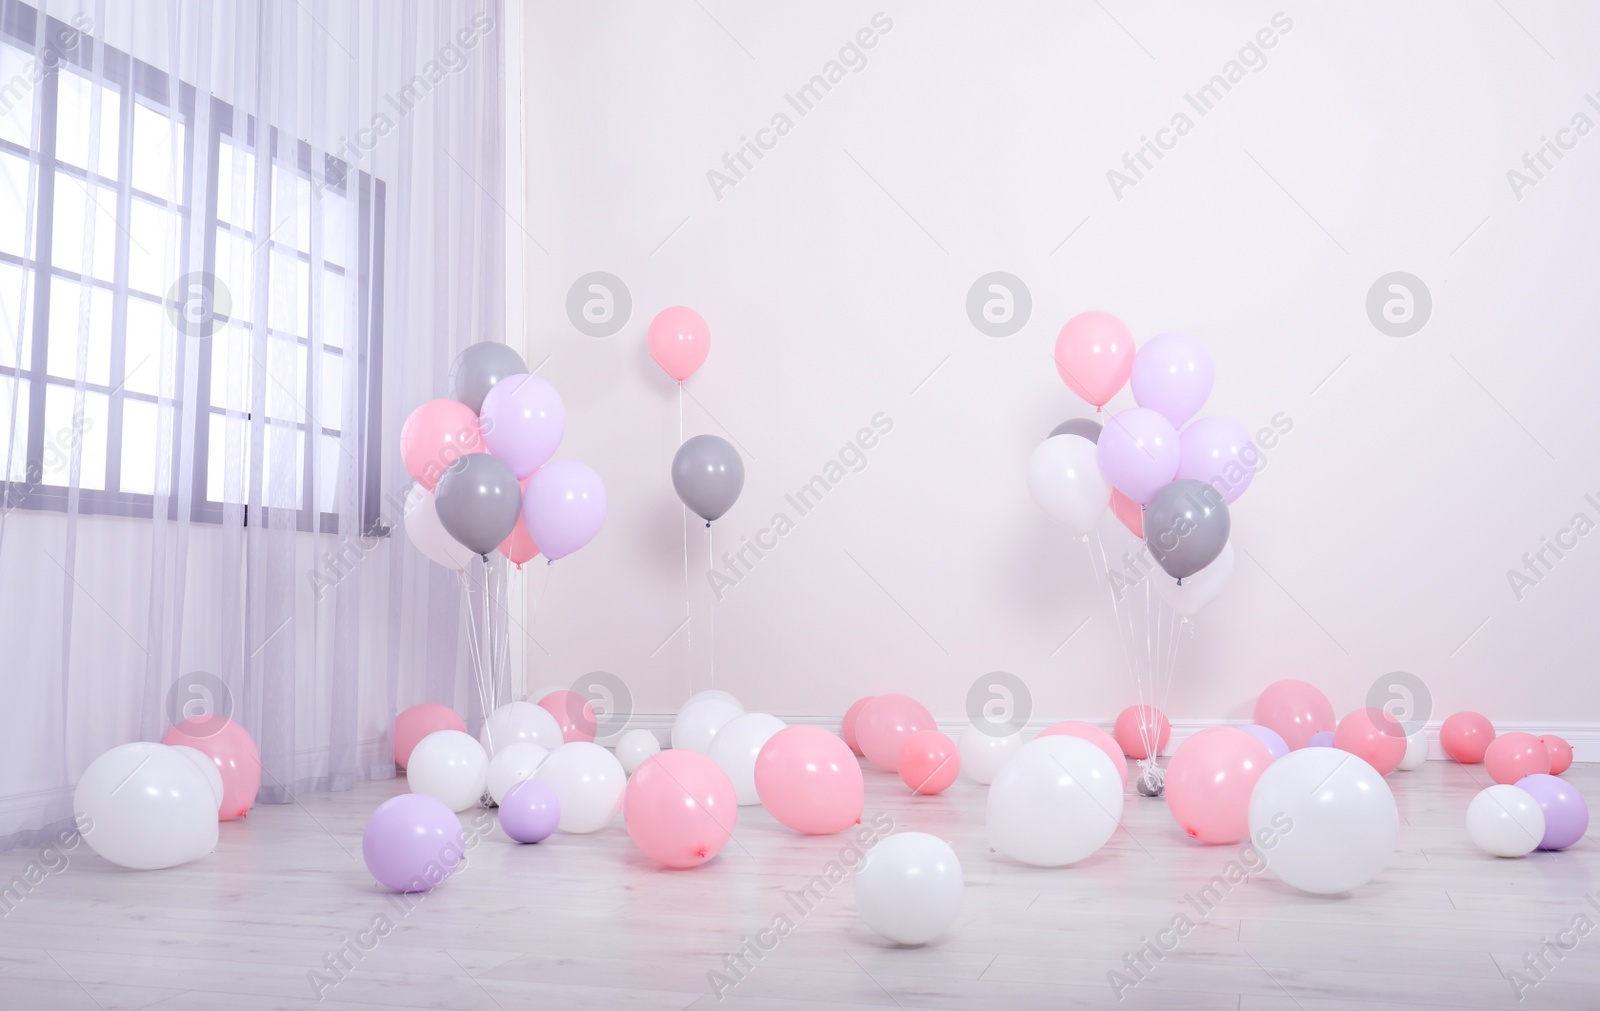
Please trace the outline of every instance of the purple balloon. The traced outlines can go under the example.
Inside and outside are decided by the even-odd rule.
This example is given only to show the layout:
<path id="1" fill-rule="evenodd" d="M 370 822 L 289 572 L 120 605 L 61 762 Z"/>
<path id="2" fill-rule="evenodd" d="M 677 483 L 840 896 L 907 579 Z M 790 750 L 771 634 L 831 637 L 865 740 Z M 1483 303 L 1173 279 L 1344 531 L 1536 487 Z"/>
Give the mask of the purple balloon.
<path id="1" fill-rule="evenodd" d="M 489 453 L 508 465 L 520 480 L 531 474 L 551 458 L 564 434 L 566 419 L 564 404 L 551 383 L 530 374 L 508 375 L 495 384 L 484 397 L 479 415 L 484 442 Z"/>
<path id="2" fill-rule="evenodd" d="M 550 785 L 542 781 L 528 779 L 515 784 L 503 794 L 499 804 L 499 822 L 503 831 L 511 838 L 522 843 L 538 843 L 549 837 L 555 830 L 559 822 L 560 808 L 558 797 Z"/>
<path id="3" fill-rule="evenodd" d="M 523 495 L 523 515 L 528 531 L 544 555 L 552 562 L 580 549 L 596 536 L 604 521 L 607 509 L 606 490 L 598 474 L 580 461 L 558 460 L 544 465 L 529 480 Z"/>
<path id="4" fill-rule="evenodd" d="M 1308 741 L 1306 747 L 1322 747 L 1331 748 L 1335 747 L 1335 742 L 1336 738 L 1333 731 L 1320 731 L 1313 734 Z"/>
<path id="5" fill-rule="evenodd" d="M 1259 456 L 1248 430 L 1240 423 L 1230 418 L 1215 416 L 1197 419 L 1180 434 L 1180 461 L 1176 478 L 1200 480 L 1212 485 L 1229 505 L 1235 501 L 1252 482 Z"/>
<path id="6" fill-rule="evenodd" d="M 407 793 L 392 797 L 377 808 L 368 820 L 363 837 L 363 854 L 367 868 L 379 882 L 397 892 L 427 891 L 439 884 L 453 873 L 465 854 L 465 835 L 458 818 L 443 802 L 429 795 Z"/>
<path id="7" fill-rule="evenodd" d="M 1267 727 L 1253 724 L 1244 726 L 1240 728 L 1257 739 L 1268 749 L 1274 761 L 1286 756 L 1290 750 L 1286 742 L 1281 735 Z"/>
<path id="8" fill-rule="evenodd" d="M 1138 503 L 1147 505 L 1158 490 L 1173 480 L 1177 472 L 1180 454 L 1179 437 L 1172 425 L 1158 412 L 1145 408 L 1132 408 L 1110 416 L 1096 446 L 1096 459 L 1101 473 L 1113 486 Z"/>
<path id="9" fill-rule="evenodd" d="M 1132 391 L 1138 406 L 1158 411 L 1175 427 L 1180 427 L 1197 413 L 1211 392 L 1214 376 L 1212 359 L 1204 344 L 1196 338 L 1185 333 L 1169 332 L 1154 336 L 1138 349 L 1131 373 Z"/>
<path id="10" fill-rule="evenodd" d="M 1571 846 L 1583 838 L 1588 826 L 1589 816 L 1585 800 L 1572 785 L 1559 777 L 1543 774 L 1534 774 L 1517 781 L 1516 786 L 1531 795 L 1542 809 L 1545 817 L 1545 834 L 1538 847 L 1542 850 L 1560 850 Z"/>

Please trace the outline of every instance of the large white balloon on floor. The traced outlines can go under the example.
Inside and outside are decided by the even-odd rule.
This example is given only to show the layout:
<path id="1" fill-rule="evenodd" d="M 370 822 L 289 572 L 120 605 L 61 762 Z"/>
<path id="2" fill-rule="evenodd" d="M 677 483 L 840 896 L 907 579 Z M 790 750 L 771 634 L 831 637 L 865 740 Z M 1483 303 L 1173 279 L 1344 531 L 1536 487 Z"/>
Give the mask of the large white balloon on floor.
<path id="1" fill-rule="evenodd" d="M 411 792 L 434 797 L 456 812 L 466 810 L 479 802 L 486 788 L 489 759 L 483 746 L 468 734 L 457 730 L 441 730 L 425 736 L 413 750 L 407 764 L 406 775 Z"/>
<path id="2" fill-rule="evenodd" d="M 1469 805 L 1466 816 L 1467 832 L 1473 843 L 1486 852 L 1499 857 L 1521 857 L 1536 849 L 1544 837 L 1546 825 L 1543 809 L 1532 795 L 1514 785 L 1496 784 L 1478 793 Z"/>
<path id="3" fill-rule="evenodd" d="M 213 759 L 204 753 L 192 747 L 181 745 L 172 745 L 173 750 L 189 760 L 199 769 L 210 785 L 215 796 L 218 810 L 220 811 L 224 794 L 224 785 L 221 773 Z"/>
<path id="4" fill-rule="evenodd" d="M 616 743 L 615 754 L 627 775 L 631 776 L 636 769 L 648 759 L 662 750 L 659 740 L 655 733 L 641 728 L 626 731 Z"/>
<path id="5" fill-rule="evenodd" d="M 194 762 L 167 745 L 139 742 L 113 748 L 96 758 L 80 777 L 73 798 L 74 816 L 86 842 L 95 852 L 112 863 L 138 870 L 160 869 L 185 863 L 211 853 L 218 841 L 218 803 L 211 783 Z"/>
<path id="6" fill-rule="evenodd" d="M 621 809 L 628 779 L 618 759 L 606 748 L 590 742 L 571 742 L 554 749 L 535 774 L 535 779 L 547 783 L 556 793 L 560 811 L 559 828 L 568 833 L 591 833 L 607 827 Z"/>
<path id="7" fill-rule="evenodd" d="M 487 718 L 479 740 L 491 755 L 506 745 L 523 742 L 536 744 L 550 751 L 565 743 L 559 723 L 549 711 L 531 701 L 516 701 L 501 705 Z"/>
<path id="8" fill-rule="evenodd" d="M 911 945 L 924 944 L 939 938 L 950 928 L 959 913 L 965 888 L 961 865 L 952 848 L 941 839 L 923 832 L 894 833 L 871 848 L 854 881 L 854 895 L 857 911 L 870 928 L 895 943 Z"/>
<path id="9" fill-rule="evenodd" d="M 1003 766 L 1022 746 L 1022 737 L 1017 733 L 997 736 L 986 732 L 976 724 L 970 723 L 962 732 L 957 743 L 960 765 L 960 774 L 980 784 L 991 784 Z"/>
<path id="10" fill-rule="evenodd" d="M 721 728 L 744 711 L 740 704 L 718 697 L 693 699 L 683 707 L 675 720 L 671 733 L 671 744 L 674 749 L 684 749 L 708 753 L 713 739 Z"/>
<path id="11" fill-rule="evenodd" d="M 1122 779 L 1104 751 L 1088 741 L 1065 735 L 1042 737 L 1022 745 L 1000 770 L 988 792 L 987 825 L 991 846 L 1007 857 L 1036 866 L 1062 866 L 1082 860 L 1099 850 L 1114 834 L 1120 822 L 1124 801 Z"/>
<path id="12" fill-rule="evenodd" d="M 727 774 L 734 786 L 738 805 L 743 806 L 757 805 L 761 803 L 756 787 L 755 778 L 756 759 L 762 748 L 773 735 L 786 728 L 787 724 L 776 717 L 763 713 L 745 713 L 730 720 L 716 733 L 708 752 L 709 757 Z"/>
<path id="13" fill-rule="evenodd" d="M 1334 748 L 1312 747 L 1292 752 L 1267 767 L 1253 790 L 1248 811 L 1252 843 L 1274 875 L 1297 889 L 1318 894 L 1338 894 L 1364 885 L 1382 871 L 1396 848 L 1399 817 L 1394 797 L 1383 777 L 1370 765 L 1354 755 Z"/>
<path id="14" fill-rule="evenodd" d="M 1412 771 L 1422 766 L 1427 761 L 1429 745 L 1425 730 L 1420 728 L 1413 733 L 1407 736 L 1405 752 L 1397 768 L 1402 771 Z"/>
<path id="15" fill-rule="evenodd" d="M 487 775 L 487 789 L 495 803 L 499 804 L 504 793 L 516 784 L 532 777 L 549 753 L 543 746 L 527 741 L 518 741 L 499 748 L 489 764 Z"/>

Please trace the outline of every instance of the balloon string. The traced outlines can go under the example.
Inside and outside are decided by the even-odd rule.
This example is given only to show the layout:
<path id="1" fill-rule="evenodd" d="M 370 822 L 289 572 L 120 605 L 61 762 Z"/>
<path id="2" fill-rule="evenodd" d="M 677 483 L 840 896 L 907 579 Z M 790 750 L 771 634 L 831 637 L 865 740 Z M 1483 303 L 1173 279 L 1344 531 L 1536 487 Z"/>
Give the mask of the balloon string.
<path id="1" fill-rule="evenodd" d="M 492 752 L 492 739 L 489 734 L 488 719 L 490 712 L 485 691 L 482 669 L 482 659 L 477 636 L 477 617 L 472 610 L 472 586 L 463 570 L 457 570 L 458 580 L 466 596 L 469 613 L 467 643 L 474 684 L 484 716 L 484 730 L 486 743 Z"/>
<path id="2" fill-rule="evenodd" d="M 683 572 L 684 576 L 686 657 L 685 672 L 688 683 L 689 694 L 693 694 L 692 659 L 692 619 L 687 526 L 687 503 L 682 508 Z M 684 441 L 684 391 L 681 381 L 677 384 L 678 400 L 678 425 L 680 450 Z"/>
<path id="3" fill-rule="evenodd" d="M 1096 577 L 1102 579 L 1108 591 L 1117 626 L 1119 646 L 1123 656 L 1125 667 L 1134 680 L 1139 702 L 1143 705 L 1143 686 L 1135 660 L 1133 644 L 1135 640 L 1131 612 L 1125 625 L 1116 589 L 1109 581 L 1109 563 L 1100 532 L 1095 529 L 1095 542 L 1099 552 L 1100 570 Z M 1094 552 L 1089 552 L 1092 568 L 1095 557 Z"/>
<path id="4" fill-rule="evenodd" d="M 708 650 L 711 688 L 715 688 L 715 614 L 714 602 L 708 610 Z M 709 521 L 706 526 L 707 532 L 708 560 L 708 572 L 713 570 L 715 565 L 713 539 L 713 533 Z"/>

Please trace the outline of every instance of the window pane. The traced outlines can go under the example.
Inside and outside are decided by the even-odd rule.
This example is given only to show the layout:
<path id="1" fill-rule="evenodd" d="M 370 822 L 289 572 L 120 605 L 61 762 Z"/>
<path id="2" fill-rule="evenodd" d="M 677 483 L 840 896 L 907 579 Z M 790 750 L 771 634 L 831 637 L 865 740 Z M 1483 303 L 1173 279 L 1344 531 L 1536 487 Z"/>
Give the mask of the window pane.
<path id="1" fill-rule="evenodd" d="M 85 357 L 85 379 L 92 384 L 109 386 L 112 318 L 112 297 L 108 289 L 90 287 L 56 276 L 51 282 L 47 370 L 50 375 L 71 380 L 76 379 L 81 343 Z M 87 305 L 83 302 L 86 293 L 88 297 Z"/>
<path id="2" fill-rule="evenodd" d="M 176 334 L 166 310 L 159 304 L 132 297 L 127 300 L 127 315 L 125 337 L 125 388 L 131 392 L 176 397 L 176 388 L 174 382 L 177 349 Z"/>
<path id="3" fill-rule="evenodd" d="M 5 82 L 4 102 L 0 104 L 0 137 L 24 147 L 32 147 L 31 138 L 36 85 L 32 83 L 37 65 L 30 53 L 10 45 L 0 45 L 0 81 Z"/>
<path id="4" fill-rule="evenodd" d="M 238 147 L 225 137 L 218 146 L 217 218 L 221 221 L 249 229 L 254 228 L 254 153 Z"/>
<path id="5" fill-rule="evenodd" d="M 177 278 L 180 259 L 182 216 L 136 197 L 131 200 L 129 283 L 131 288 L 151 294 L 165 296 Z"/>
<path id="6" fill-rule="evenodd" d="M 114 280 L 115 250 L 119 227 L 116 217 L 116 194 L 113 188 L 103 186 L 87 187 L 81 180 L 58 170 L 56 174 L 54 204 L 52 262 L 60 269 L 80 274 L 85 273 L 85 245 L 90 244 L 90 259 L 95 277 L 108 282 Z M 94 191 L 94 203 L 90 202 L 89 189 Z"/>
<path id="7" fill-rule="evenodd" d="M 169 406 L 164 407 L 144 401 L 130 398 L 124 400 L 121 436 L 121 491 L 142 494 L 171 494 L 171 454 L 162 448 L 172 445 L 175 437 L 173 430 L 173 409 Z"/>
<path id="8" fill-rule="evenodd" d="M 298 509 L 301 505 L 301 495 L 303 472 L 304 433 L 289 425 L 269 422 L 265 429 L 265 447 L 266 459 L 263 469 L 263 500 L 266 505 Z"/>
<path id="9" fill-rule="evenodd" d="M 211 357 L 210 404 L 214 407 L 241 413 L 249 413 L 253 370 L 251 332 L 235 325 L 221 327 L 210 339 Z"/>
<path id="10" fill-rule="evenodd" d="M 319 512 L 336 513 L 339 493 L 338 481 L 342 475 L 353 472 L 356 465 L 342 450 L 340 436 L 321 435 L 319 441 L 317 466 L 319 471 L 317 494 Z"/>
<path id="11" fill-rule="evenodd" d="M 178 203 L 182 201 L 185 175 L 184 153 L 185 129 L 180 123 L 175 126 L 169 116 L 137 102 L 134 107 L 132 169 L 133 186 L 151 195 Z M 178 169 L 175 177 L 173 170 L 175 158 Z"/>
<path id="12" fill-rule="evenodd" d="M 31 300 L 34 294 L 32 286 L 27 284 L 28 276 L 23 269 L 12 264 L 0 262 L 0 367 L 17 367 L 18 336 L 21 335 L 20 357 L 22 370 L 31 369 L 32 331 Z"/>
<path id="13" fill-rule="evenodd" d="M 59 88 L 56 145 L 57 160 L 85 169 L 90 169 L 90 144 L 94 99 L 98 93 L 100 118 L 99 147 L 95 171 L 104 178 L 116 180 L 118 173 L 121 102 L 119 93 L 111 87 L 97 86 L 87 77 L 63 65 L 59 73 Z"/>
<path id="14" fill-rule="evenodd" d="M 356 322 L 355 308 L 351 303 L 350 288 L 345 275 L 325 270 L 323 274 L 319 319 L 321 323 L 321 339 L 326 346 L 340 348 L 348 347 L 348 332 Z"/>
<path id="15" fill-rule="evenodd" d="M 287 420 L 298 423 L 304 421 L 308 404 L 306 376 L 307 347 L 294 339 L 273 336 L 268 339 L 265 364 L 267 371 L 267 381 L 265 391 L 266 414 L 269 419 Z"/>
<path id="16" fill-rule="evenodd" d="M 329 188 L 322 191 L 319 198 L 319 211 L 322 223 L 323 247 L 322 251 L 324 259 L 336 265 L 349 267 L 356 263 L 357 234 L 357 220 L 353 213 L 354 200 Z"/>
<path id="17" fill-rule="evenodd" d="M 249 463 L 249 422 L 243 418 L 211 413 L 210 418 L 206 496 L 208 501 L 242 504 L 247 502 Z"/>
<path id="18" fill-rule="evenodd" d="M 311 196 L 309 180 L 294 170 L 274 165 L 272 173 L 272 191 L 273 211 L 271 217 L 272 241 L 303 252 L 309 252 L 311 231 L 310 220 Z"/>
<path id="19" fill-rule="evenodd" d="M 65 486 L 69 483 L 71 460 L 75 443 L 79 445 L 81 454 L 80 488 L 86 490 L 104 490 L 108 423 L 108 398 L 103 394 L 84 392 L 81 416 L 75 412 L 75 393 L 74 388 L 51 383 L 46 388 L 42 484 Z"/>
<path id="20" fill-rule="evenodd" d="M 275 330 L 306 336 L 308 332 L 308 315 L 310 292 L 310 264 L 295 256 L 285 247 L 274 246 L 271 257 L 269 325 Z"/>
<path id="21" fill-rule="evenodd" d="M 254 318 L 253 289 L 253 268 L 252 243 L 248 237 L 219 229 L 216 234 L 215 263 L 214 274 L 220 284 L 227 289 L 230 318 L 249 323 Z M 223 301 L 218 294 L 217 302 Z"/>
<path id="22" fill-rule="evenodd" d="M 30 191 L 29 163 L 26 159 L 10 153 L 0 152 L 0 250 L 20 258 L 27 258 L 28 223 L 27 202 Z M 34 211 L 36 223 L 40 209 L 35 205 Z"/>
<path id="23" fill-rule="evenodd" d="M 8 444 L 10 456 L 9 477 L 13 482 L 27 482 L 26 450 L 31 383 L 23 382 L 18 392 L 17 380 L 7 377 L 0 377 L 0 454 L 6 453 Z M 15 392 L 17 396 L 14 413 L 12 399 Z M 0 469 L 4 469 L 4 461 L 0 459 Z M 15 428 L 11 427 L 14 414 Z"/>
<path id="24" fill-rule="evenodd" d="M 317 418 L 323 427 L 339 429 L 346 427 L 343 423 L 343 410 L 344 358 L 340 355 L 324 351 L 319 356 L 321 366 L 316 377 L 318 396 Z"/>

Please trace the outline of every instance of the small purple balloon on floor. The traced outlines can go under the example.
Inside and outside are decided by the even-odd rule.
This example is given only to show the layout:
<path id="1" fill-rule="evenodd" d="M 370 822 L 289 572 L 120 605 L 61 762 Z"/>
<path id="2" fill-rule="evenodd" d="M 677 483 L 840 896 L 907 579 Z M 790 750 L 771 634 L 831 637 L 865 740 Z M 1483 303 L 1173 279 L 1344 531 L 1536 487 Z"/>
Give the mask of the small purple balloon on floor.
<path id="1" fill-rule="evenodd" d="M 1545 817 L 1545 834 L 1538 847 L 1542 850 L 1560 850 L 1571 846 L 1583 838 L 1588 826 L 1589 816 L 1585 800 L 1571 784 L 1555 776 L 1544 774 L 1533 774 L 1520 779 L 1515 785 L 1532 796 L 1542 809 Z"/>
<path id="2" fill-rule="evenodd" d="M 1306 747 L 1324 747 L 1331 748 L 1335 747 L 1335 734 L 1331 731 L 1319 731 L 1311 736 L 1307 743 Z"/>
<path id="3" fill-rule="evenodd" d="M 1241 728 L 1266 746 L 1274 762 L 1288 754 L 1290 749 L 1281 735 L 1267 727 L 1255 724 L 1242 726 Z"/>
<path id="4" fill-rule="evenodd" d="M 465 835 L 459 820 L 446 804 L 433 797 L 421 794 L 405 793 L 391 798 L 378 807 L 369 819 L 363 835 L 363 855 L 367 868 L 379 882 L 396 892 L 417 892 L 431 890 L 454 872 L 465 854 Z"/>
<path id="5" fill-rule="evenodd" d="M 560 817 L 559 799 L 553 789 L 543 781 L 529 779 L 515 784 L 502 795 L 499 806 L 499 822 L 502 829 L 510 838 L 522 843 L 538 843 L 549 837 L 556 828 Z"/>

